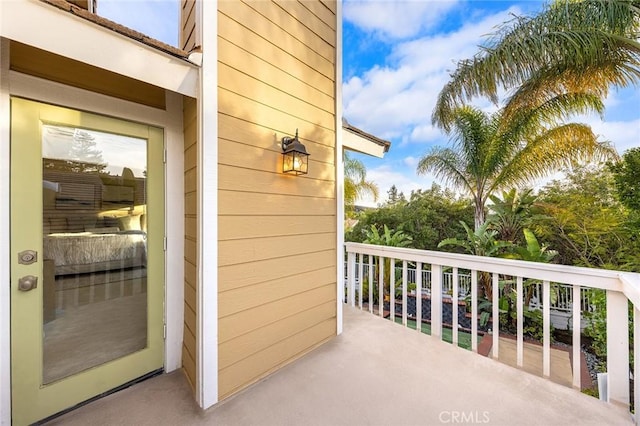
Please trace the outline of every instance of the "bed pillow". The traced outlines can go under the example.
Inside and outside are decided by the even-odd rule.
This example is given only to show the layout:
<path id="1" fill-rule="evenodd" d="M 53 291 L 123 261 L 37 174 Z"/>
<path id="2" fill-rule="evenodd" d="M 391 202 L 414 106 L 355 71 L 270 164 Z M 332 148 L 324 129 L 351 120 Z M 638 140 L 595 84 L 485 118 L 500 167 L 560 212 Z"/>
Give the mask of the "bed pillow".
<path id="1" fill-rule="evenodd" d="M 141 230 L 140 215 L 136 215 L 134 216 L 125 216 L 118 219 L 119 225 L 120 230 L 126 231 L 127 230 Z"/>

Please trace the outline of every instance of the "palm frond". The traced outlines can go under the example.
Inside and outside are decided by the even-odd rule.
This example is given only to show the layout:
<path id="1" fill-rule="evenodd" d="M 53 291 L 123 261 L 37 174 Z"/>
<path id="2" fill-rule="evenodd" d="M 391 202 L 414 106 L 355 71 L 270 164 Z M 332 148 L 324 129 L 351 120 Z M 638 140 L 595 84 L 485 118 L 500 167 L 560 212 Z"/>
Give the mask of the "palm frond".
<path id="1" fill-rule="evenodd" d="M 555 87 L 575 81 L 602 93 L 606 91 L 610 85 L 621 86 L 638 83 L 640 79 L 640 44 L 637 40 L 640 26 L 640 11 L 637 0 L 583 0 L 554 3 L 539 15 L 532 18 L 516 17 L 497 29 L 478 54 L 471 59 L 460 61 L 450 80 L 440 92 L 432 117 L 432 122 L 446 129 L 450 128 L 456 108 L 475 96 L 484 95 L 496 103 L 499 88 L 510 89 L 536 77 L 541 69 L 556 79 Z"/>

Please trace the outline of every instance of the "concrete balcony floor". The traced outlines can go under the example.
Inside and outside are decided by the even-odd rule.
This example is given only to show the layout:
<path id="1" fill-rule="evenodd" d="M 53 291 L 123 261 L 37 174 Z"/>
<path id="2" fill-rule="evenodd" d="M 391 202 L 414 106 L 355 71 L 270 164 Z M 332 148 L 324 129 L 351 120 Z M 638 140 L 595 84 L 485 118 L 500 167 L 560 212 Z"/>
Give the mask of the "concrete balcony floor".
<path id="1" fill-rule="evenodd" d="M 189 387 L 181 372 L 159 376 L 85 406 L 54 420 L 50 424 L 79 425 L 384 425 L 429 425 L 467 423 L 498 425 L 631 425 L 630 415 L 624 409 L 605 403 L 571 389 L 418 333 L 365 312 L 344 307 L 344 334 L 210 410 L 202 411 L 196 406 Z"/>

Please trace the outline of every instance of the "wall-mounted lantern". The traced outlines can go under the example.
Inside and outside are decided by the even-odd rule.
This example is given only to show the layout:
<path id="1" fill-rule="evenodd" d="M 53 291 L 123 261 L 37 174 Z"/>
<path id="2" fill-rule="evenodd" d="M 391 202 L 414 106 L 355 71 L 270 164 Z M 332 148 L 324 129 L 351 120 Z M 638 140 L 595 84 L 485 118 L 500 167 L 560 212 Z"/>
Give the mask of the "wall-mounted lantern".
<path id="1" fill-rule="evenodd" d="M 308 158 L 310 154 L 308 154 L 304 145 L 298 140 L 298 131 L 296 128 L 296 134 L 294 138 L 288 137 L 282 137 L 283 163 L 283 173 L 288 173 L 296 175 L 308 174 Z"/>

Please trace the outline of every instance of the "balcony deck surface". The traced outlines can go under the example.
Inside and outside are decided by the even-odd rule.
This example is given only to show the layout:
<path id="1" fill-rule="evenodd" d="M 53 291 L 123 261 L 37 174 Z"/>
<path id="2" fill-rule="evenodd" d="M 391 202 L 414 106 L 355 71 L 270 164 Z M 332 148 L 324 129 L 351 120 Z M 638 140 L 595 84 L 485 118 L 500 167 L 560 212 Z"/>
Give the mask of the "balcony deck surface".
<path id="1" fill-rule="evenodd" d="M 496 425 L 631 425 L 630 415 L 624 409 L 605 403 L 566 387 L 418 333 L 365 312 L 345 307 L 343 334 L 212 409 L 202 411 L 194 403 L 191 391 L 182 373 L 178 372 L 157 377 L 89 404 L 54 420 L 49 424 L 72 425 L 370 425 L 429 425 L 465 423 Z"/>

